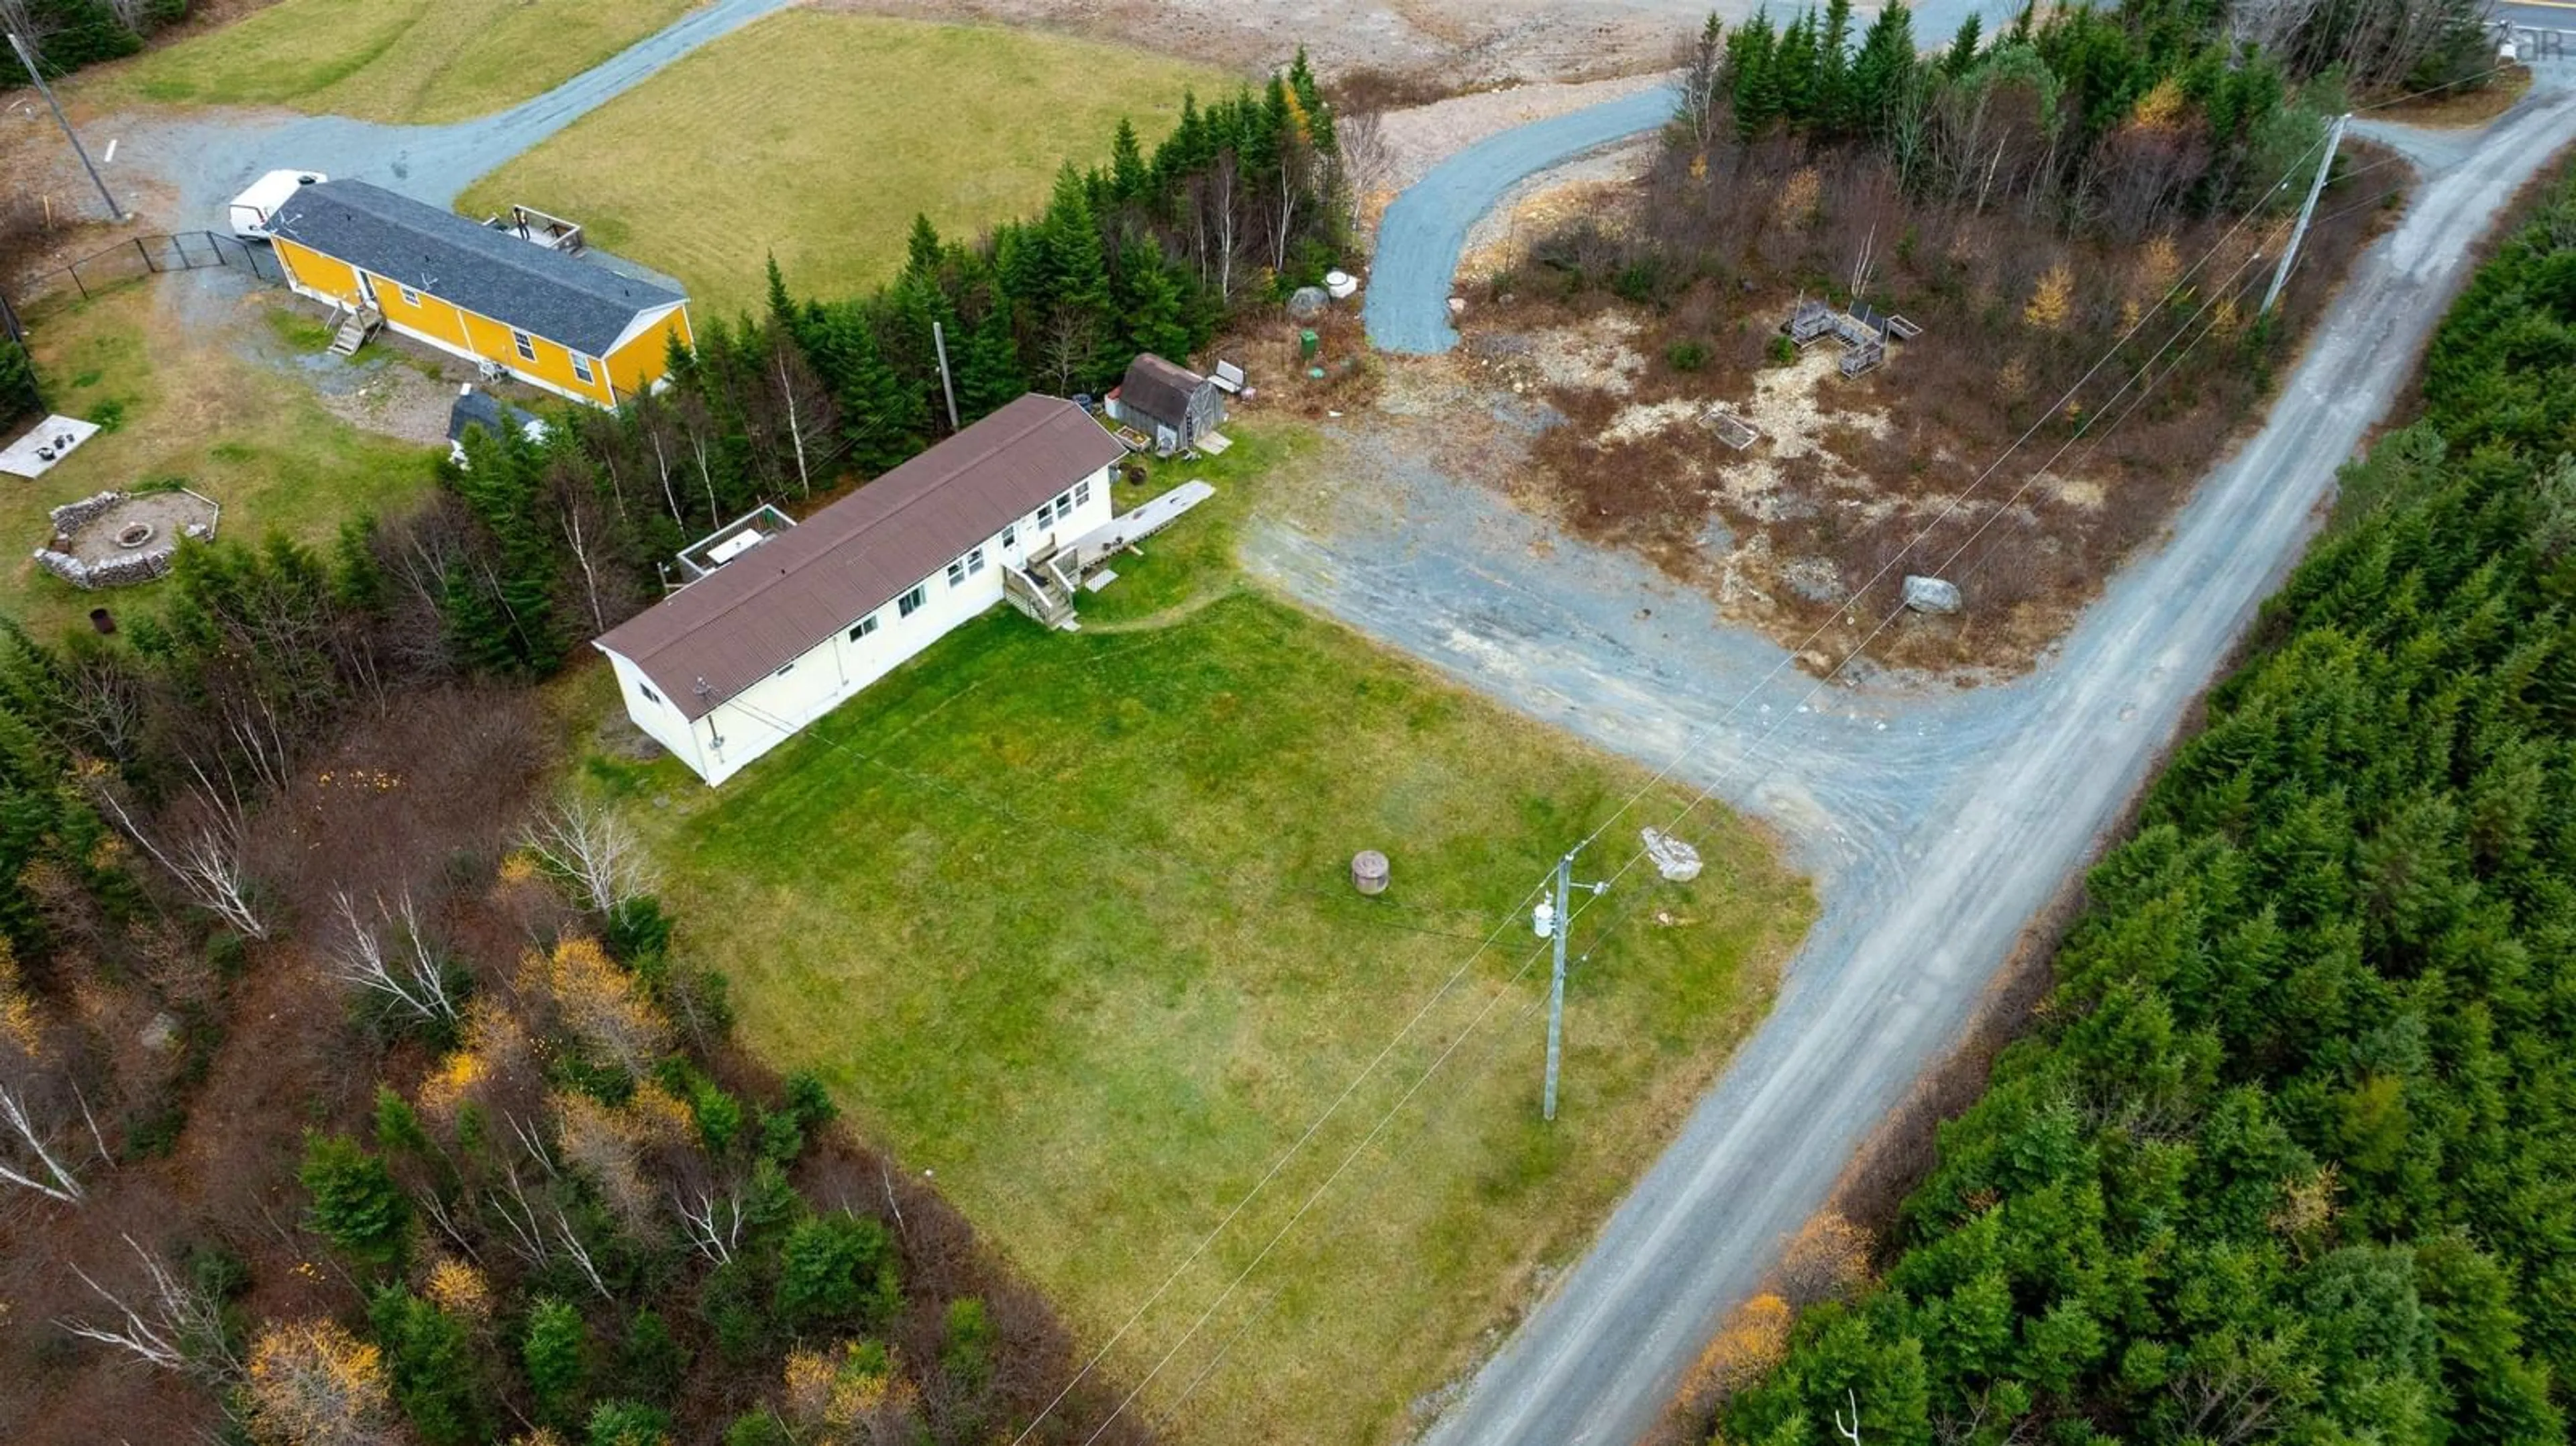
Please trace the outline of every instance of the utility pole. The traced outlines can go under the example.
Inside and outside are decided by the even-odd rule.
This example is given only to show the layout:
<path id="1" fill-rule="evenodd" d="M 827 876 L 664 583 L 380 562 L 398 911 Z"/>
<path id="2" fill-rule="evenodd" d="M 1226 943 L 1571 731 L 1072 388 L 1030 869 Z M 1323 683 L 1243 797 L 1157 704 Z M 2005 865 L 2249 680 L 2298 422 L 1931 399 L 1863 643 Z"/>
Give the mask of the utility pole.
<path id="1" fill-rule="evenodd" d="M 2339 116 L 2331 123 L 2325 145 L 2325 152 L 2300 211 L 2295 227 L 2269 287 L 2259 315 L 2268 315 L 2285 284 L 2330 171 L 2350 116 L 2348 112 Z"/>
<path id="2" fill-rule="evenodd" d="M 42 73 L 34 52 L 18 34 L 11 32 L 6 37 L 14 53 L 34 84 L 47 101 L 60 127 L 72 146 L 108 208 L 112 219 L 121 222 L 127 219 L 77 135 Z"/>
<path id="3" fill-rule="evenodd" d="M 933 323 L 934 342 L 952 434 L 960 430 L 959 418 L 944 340 L 943 324 L 935 319 Z"/>
<path id="4" fill-rule="evenodd" d="M 1543 1095 L 1543 1119 L 1552 1121 L 1556 1111 L 1561 1052 L 1562 1020 L 1568 968 L 1567 953 L 1570 891 L 1575 888 L 1587 889 L 1596 897 L 1608 888 L 1607 881 L 1576 885 L 1571 880 L 1571 867 L 1579 847 L 1561 857 L 1553 873 L 1553 899 L 1543 899 L 1533 914 L 1535 931 L 1553 940 L 1553 962 Z"/>

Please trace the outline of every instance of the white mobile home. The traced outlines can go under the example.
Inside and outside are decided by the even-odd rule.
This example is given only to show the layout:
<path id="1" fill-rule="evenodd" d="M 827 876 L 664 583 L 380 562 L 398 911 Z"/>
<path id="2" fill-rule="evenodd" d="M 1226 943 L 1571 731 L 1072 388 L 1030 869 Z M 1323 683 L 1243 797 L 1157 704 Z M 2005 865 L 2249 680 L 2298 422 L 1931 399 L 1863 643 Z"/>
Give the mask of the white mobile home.
<path id="1" fill-rule="evenodd" d="M 1024 396 L 793 527 L 766 537 L 595 642 L 612 664 L 631 719 L 712 785 L 718 783 L 956 627 L 1005 599 L 1050 625 L 1068 620 L 1074 576 L 1058 551 L 1111 520 L 1110 467 L 1125 454 L 1121 444 L 1070 402 Z"/>

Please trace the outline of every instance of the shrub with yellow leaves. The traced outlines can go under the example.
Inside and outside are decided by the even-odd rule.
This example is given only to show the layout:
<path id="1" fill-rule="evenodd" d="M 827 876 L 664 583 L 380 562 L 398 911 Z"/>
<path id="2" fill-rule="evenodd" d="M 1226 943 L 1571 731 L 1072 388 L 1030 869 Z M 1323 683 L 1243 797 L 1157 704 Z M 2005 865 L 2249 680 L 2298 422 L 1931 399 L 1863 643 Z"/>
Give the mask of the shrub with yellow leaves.
<path id="1" fill-rule="evenodd" d="M 1791 1304 L 1801 1310 L 1827 1300 L 1852 1300 L 1868 1282 L 1873 1241 L 1870 1233 L 1831 1209 L 1812 1218 L 1787 1248 L 1780 1271 L 1781 1290 Z"/>
<path id="2" fill-rule="evenodd" d="M 613 1066 L 631 1077 L 642 1075 L 671 1044 L 670 1023 L 596 940 L 573 936 L 558 943 L 549 954 L 530 953 L 522 960 L 522 991 L 541 993 L 552 1001 L 558 1021 L 598 1063 Z"/>
<path id="3" fill-rule="evenodd" d="M 27 990 L 10 941 L 5 935 L 0 935 L 0 1039 L 30 1057 L 40 1054 L 41 1035 L 34 1002 Z"/>
<path id="4" fill-rule="evenodd" d="M 2071 318 L 2073 297 L 2073 276 L 2067 265 L 2061 261 L 2051 266 L 2041 278 L 2023 313 L 2024 322 L 2036 328 L 2053 331 L 2063 329 Z"/>
<path id="5" fill-rule="evenodd" d="M 630 1117 L 578 1092 L 560 1092 L 551 1097 L 557 1118 L 559 1151 L 567 1162 L 584 1173 L 596 1187 L 604 1201 L 629 1229 L 641 1230 L 651 1223 L 659 1202 L 643 1171 L 641 1135 Z"/>
<path id="6" fill-rule="evenodd" d="M 782 1413 L 810 1446 L 855 1446 L 887 1440 L 909 1440 L 918 1432 L 918 1389 L 902 1378 L 890 1351 L 875 1342 L 845 1341 L 832 1353 L 803 1348 L 790 1353 L 783 1370 Z"/>
<path id="7" fill-rule="evenodd" d="M 444 1311 L 479 1324 L 488 1322 L 493 1304 L 489 1283 L 481 1272 L 471 1264 L 449 1257 L 441 1257 L 428 1271 L 424 1293 Z"/>
<path id="8" fill-rule="evenodd" d="M 1794 1315 L 1787 1301 L 1777 1294 L 1765 1293 L 1753 1297 L 1732 1313 L 1718 1336 L 1706 1348 L 1692 1370 L 1683 1398 L 1688 1409 L 1704 1422 L 1734 1395 L 1761 1380 L 1785 1358 Z"/>
<path id="9" fill-rule="evenodd" d="M 1776 214 L 1779 224 L 1793 228 L 1802 228 L 1812 223 L 1820 214 L 1821 178 L 1815 166 L 1805 166 L 1792 173 L 1786 180 L 1778 197 Z"/>
<path id="10" fill-rule="evenodd" d="M 2180 273 L 2180 254 L 2171 233 L 2160 233 L 2148 239 L 2140 248 L 2134 270 L 2135 294 L 2144 302 L 2160 301 Z"/>
<path id="11" fill-rule="evenodd" d="M 265 1446 L 375 1446 L 394 1438 L 398 1427 L 379 1350 L 330 1320 L 312 1320 L 272 1326 L 263 1331 L 253 1347 L 248 1372 L 251 1435 Z"/>

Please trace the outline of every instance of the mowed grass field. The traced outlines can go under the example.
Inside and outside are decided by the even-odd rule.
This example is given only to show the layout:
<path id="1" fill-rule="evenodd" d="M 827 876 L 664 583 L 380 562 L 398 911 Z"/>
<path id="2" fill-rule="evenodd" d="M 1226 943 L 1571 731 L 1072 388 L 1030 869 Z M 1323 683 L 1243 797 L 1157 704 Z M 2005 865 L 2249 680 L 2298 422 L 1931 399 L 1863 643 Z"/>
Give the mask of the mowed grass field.
<path id="1" fill-rule="evenodd" d="M 241 20 L 82 78 L 77 93 L 99 105 L 136 101 L 176 104 L 274 105 L 391 123 L 438 124 L 493 112 L 542 93 L 664 27 L 705 0 L 282 0 Z"/>
<path id="2" fill-rule="evenodd" d="M 104 605 L 127 618 L 154 605 L 159 584 L 83 593 L 37 568 L 28 555 L 51 536 L 49 509 L 102 491 L 177 480 L 221 504 L 220 536 L 254 542 L 273 532 L 307 543 L 328 543 L 350 518 L 392 510 L 433 487 L 437 451 L 360 430 L 324 409 L 308 382 L 262 354 L 287 348 L 275 333 L 277 293 L 182 298 L 178 288 L 221 288 L 230 277 L 179 276 L 126 286 L 31 320 L 30 337 L 50 407 L 58 413 L 113 425 L 35 481 L 0 475 L 0 538 L 9 548 L 0 569 L 0 610 L 44 636 L 84 622 L 90 607 Z M 296 349 L 318 355 L 325 340 L 310 317 L 297 322 Z"/>
<path id="3" fill-rule="evenodd" d="M 1061 163 L 1105 160 L 1118 118 L 1130 117 L 1149 146 L 1176 122 L 1185 88 L 1209 97 L 1239 83 L 1229 76 L 1137 51 L 1049 35 L 796 9 L 783 12 L 710 44 L 469 188 L 458 209 L 477 215 L 522 202 L 583 222 L 595 242 L 687 282 L 700 315 L 730 315 L 759 304 L 765 254 L 774 253 L 800 296 L 847 296 L 892 274 L 915 213 L 925 213 L 947 234 L 965 236 L 1040 208 Z"/>
<path id="4" fill-rule="evenodd" d="M 1244 433 L 1222 465 L 1187 467 L 1225 489 L 1085 602 L 1081 633 L 1046 633 L 1008 611 L 975 622 L 714 792 L 672 764 L 592 755 L 588 773 L 647 834 L 689 954 L 730 974 L 745 1038 L 777 1065 L 818 1069 L 864 1133 L 934 1180 L 1067 1313 L 1086 1351 L 1105 1343 L 1348 1086 L 1349 1097 L 1116 1347 L 1108 1367 L 1168 1437 L 1191 1442 L 1377 1443 L 1399 1433 L 1410 1403 L 1462 1370 L 1580 1247 L 1769 1002 L 1779 966 L 1811 917 L 1811 897 L 1755 829 L 1714 809 L 1690 815 L 1707 872 L 1679 886 L 1640 866 L 1575 931 L 1592 956 L 1572 978 L 1562 1111 L 1552 1127 L 1539 1121 L 1547 961 L 1525 910 L 1553 858 L 1641 783 L 1642 771 L 1498 708 L 1340 627 L 1233 584 L 1227 530 L 1273 467 L 1293 467 L 1297 438 Z M 1659 788 L 1580 862 L 1582 879 L 1611 873 L 1682 800 Z M 1349 888 L 1349 857 L 1367 846 L 1391 855 L 1393 889 L 1372 901 Z M 602 671 L 590 702 L 613 709 Z"/>

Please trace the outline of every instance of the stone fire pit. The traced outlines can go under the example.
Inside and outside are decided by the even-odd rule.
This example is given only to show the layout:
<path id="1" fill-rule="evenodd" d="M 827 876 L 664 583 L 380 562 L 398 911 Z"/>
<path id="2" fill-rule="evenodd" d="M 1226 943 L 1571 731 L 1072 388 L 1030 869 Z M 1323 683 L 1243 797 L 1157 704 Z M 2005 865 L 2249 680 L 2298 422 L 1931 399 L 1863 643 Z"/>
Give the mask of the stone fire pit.
<path id="1" fill-rule="evenodd" d="M 51 510 L 54 537 L 34 554 L 36 561 L 61 579 L 83 589 L 113 588 L 152 580 L 166 575 L 183 540 L 211 541 L 214 536 L 221 509 L 211 500 L 186 488 L 142 493 L 106 492 Z"/>

